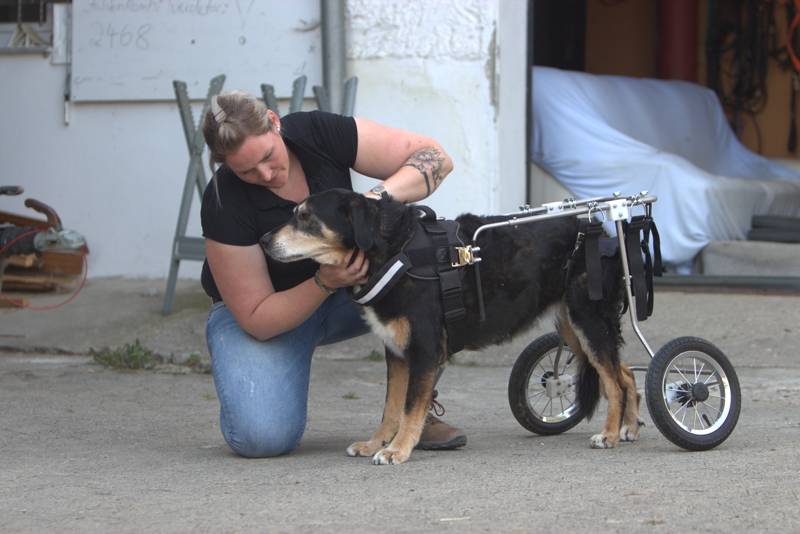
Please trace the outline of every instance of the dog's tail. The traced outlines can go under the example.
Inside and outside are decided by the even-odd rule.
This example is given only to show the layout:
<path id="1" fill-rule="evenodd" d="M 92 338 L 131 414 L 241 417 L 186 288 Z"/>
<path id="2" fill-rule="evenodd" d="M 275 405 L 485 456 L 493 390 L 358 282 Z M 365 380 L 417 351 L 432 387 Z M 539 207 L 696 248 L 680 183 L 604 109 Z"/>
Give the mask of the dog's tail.
<path id="1" fill-rule="evenodd" d="M 594 413 L 600 396 L 599 385 L 599 375 L 593 366 L 588 362 L 586 358 L 580 358 L 578 369 L 577 393 L 577 403 L 583 412 L 586 419 L 590 420 Z"/>

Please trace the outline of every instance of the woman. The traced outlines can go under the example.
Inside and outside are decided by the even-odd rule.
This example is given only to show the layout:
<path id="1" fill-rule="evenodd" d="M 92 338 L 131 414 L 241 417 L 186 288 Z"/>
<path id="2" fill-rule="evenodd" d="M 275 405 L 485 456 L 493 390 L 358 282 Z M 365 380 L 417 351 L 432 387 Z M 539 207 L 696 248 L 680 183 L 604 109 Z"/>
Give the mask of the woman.
<path id="1" fill-rule="evenodd" d="M 265 257 L 257 241 L 263 234 L 286 222 L 295 206 L 312 193 L 335 187 L 351 188 L 350 169 L 384 182 L 365 194 L 378 197 L 384 192 L 403 202 L 421 200 L 433 192 L 452 169 L 452 161 L 436 141 L 428 137 L 384 126 L 371 121 L 316 111 L 293 113 L 281 119 L 255 97 L 239 91 L 214 97 L 203 121 L 203 133 L 210 151 L 211 167 L 221 163 L 203 197 L 201 217 L 207 252 L 201 282 L 213 302 L 206 329 L 214 380 L 221 407 L 221 428 L 226 441 L 237 454 L 247 457 L 275 456 L 289 452 L 298 445 L 305 427 L 311 356 L 316 346 L 354 337 L 368 332 L 356 306 L 342 288 L 365 282 L 368 264 L 361 251 L 352 262 L 339 266 L 319 265 L 309 260 L 284 265 Z M 453 448 L 467 443 L 462 432 L 431 416 L 419 445 L 426 448 Z"/>

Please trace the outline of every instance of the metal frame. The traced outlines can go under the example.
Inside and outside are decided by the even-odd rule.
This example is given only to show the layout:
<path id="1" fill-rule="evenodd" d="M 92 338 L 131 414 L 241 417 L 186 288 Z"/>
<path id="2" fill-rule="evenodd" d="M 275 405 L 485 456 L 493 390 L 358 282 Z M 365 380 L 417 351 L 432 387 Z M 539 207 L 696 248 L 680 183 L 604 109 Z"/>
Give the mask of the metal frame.
<path id="1" fill-rule="evenodd" d="M 476 256 L 480 251 L 477 242 L 478 236 L 485 231 L 501 227 L 514 226 L 556 218 L 586 215 L 590 218 L 596 215 L 601 215 L 603 219 L 615 222 L 620 251 L 629 315 L 634 331 L 651 358 L 655 355 L 640 329 L 633 294 L 624 234 L 623 224 L 629 217 L 631 208 L 639 205 L 648 209 L 658 198 L 649 194 L 645 190 L 636 195 L 623 198 L 618 192 L 611 196 L 580 200 L 569 199 L 559 202 L 546 203 L 536 208 L 521 206 L 521 213 L 507 214 L 508 220 L 482 225 L 476 229 L 473 235 L 470 250 L 475 256 L 473 260 L 478 296 L 479 310 L 481 317 L 485 317 L 485 311 L 480 279 L 480 258 Z M 556 356 L 556 370 L 563 346 L 563 340 Z"/>
<path id="2" fill-rule="evenodd" d="M 170 266 L 162 312 L 163 316 L 169 314 L 172 309 L 180 261 L 185 260 L 203 261 L 205 257 L 204 238 L 186 236 L 192 199 L 192 191 L 195 187 L 201 202 L 207 183 L 202 160 L 202 156 L 205 144 L 202 133 L 202 121 L 209 107 L 212 97 L 220 93 L 225 80 L 225 75 L 218 75 L 210 81 L 208 92 L 201 111 L 199 121 L 196 128 L 191 109 L 186 82 L 174 81 L 173 83 L 190 159 L 185 180 L 177 224 L 172 249 Z"/>
<path id="3" fill-rule="evenodd" d="M 340 112 L 343 116 L 353 116 L 358 81 L 358 77 L 352 77 L 344 82 Z M 293 113 L 301 110 L 308 77 L 304 75 L 295 79 L 290 102 L 289 113 Z M 335 112 L 340 111 L 332 109 L 329 94 L 324 86 L 313 86 L 313 91 L 318 109 L 322 111 Z M 262 96 L 267 107 L 279 115 L 281 115 L 275 92 L 274 86 L 270 84 L 261 84 Z"/>

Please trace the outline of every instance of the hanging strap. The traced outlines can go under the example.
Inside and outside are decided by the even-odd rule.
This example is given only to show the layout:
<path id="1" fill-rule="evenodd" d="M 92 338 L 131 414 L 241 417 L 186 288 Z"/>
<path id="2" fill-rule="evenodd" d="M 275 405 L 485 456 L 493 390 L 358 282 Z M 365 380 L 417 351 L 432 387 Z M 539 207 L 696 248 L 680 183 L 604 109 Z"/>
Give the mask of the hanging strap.
<path id="1" fill-rule="evenodd" d="M 464 345 L 463 340 L 464 336 L 466 312 L 463 299 L 462 282 L 462 274 L 458 268 L 439 271 L 439 277 L 443 310 L 447 333 L 448 354 L 451 355 L 463 349 Z"/>
<path id="2" fill-rule="evenodd" d="M 579 229 L 572 252 L 563 267 L 564 274 L 563 281 L 564 287 L 567 287 L 572 276 L 572 273 L 576 259 L 580 251 L 584 244 L 586 233 L 585 235 L 587 221 L 582 218 L 579 222 Z"/>
<path id="3" fill-rule="evenodd" d="M 602 271 L 600 245 L 600 240 L 604 233 L 601 222 L 588 222 L 582 221 L 581 225 L 585 224 L 585 258 L 587 278 L 587 286 L 590 300 L 602 300 L 603 296 Z"/>
<path id="4" fill-rule="evenodd" d="M 449 242 L 448 234 L 444 225 L 435 220 L 431 221 L 423 219 L 421 223 L 425 231 L 429 236 L 433 245 L 431 253 L 434 258 L 440 285 L 442 306 L 447 334 L 447 351 L 450 356 L 463 349 L 463 343 L 466 313 L 463 296 L 462 279 L 462 269 L 452 267 L 452 259 L 450 251 L 454 250 L 453 244 Z"/>
<path id="5" fill-rule="evenodd" d="M 663 269 L 660 248 L 660 237 L 654 221 L 649 215 L 633 217 L 630 222 L 625 225 L 625 239 L 633 294 L 635 298 L 637 317 L 639 321 L 644 321 L 652 314 L 654 306 L 654 291 L 653 276 L 662 276 Z M 651 256 L 650 239 L 651 233 L 653 238 L 653 252 Z"/>
<path id="6" fill-rule="evenodd" d="M 634 216 L 626 226 L 625 231 L 625 239 L 632 290 L 635 299 L 637 318 L 641 321 L 645 320 L 648 316 L 647 311 L 648 307 L 647 302 L 648 290 L 645 275 L 641 235 L 646 223 L 643 216 Z"/>

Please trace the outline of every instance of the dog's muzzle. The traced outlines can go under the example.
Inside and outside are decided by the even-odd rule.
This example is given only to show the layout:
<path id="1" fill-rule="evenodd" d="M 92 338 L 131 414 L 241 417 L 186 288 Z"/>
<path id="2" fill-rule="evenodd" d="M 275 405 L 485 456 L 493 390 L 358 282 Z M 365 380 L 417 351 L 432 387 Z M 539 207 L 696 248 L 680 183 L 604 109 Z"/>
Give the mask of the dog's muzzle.
<path id="1" fill-rule="evenodd" d="M 259 244 L 266 255 L 276 260 L 284 262 L 292 261 L 299 258 L 294 258 L 287 254 L 285 249 L 275 237 L 275 231 L 264 234 L 259 240 Z"/>

